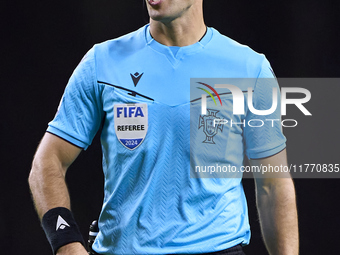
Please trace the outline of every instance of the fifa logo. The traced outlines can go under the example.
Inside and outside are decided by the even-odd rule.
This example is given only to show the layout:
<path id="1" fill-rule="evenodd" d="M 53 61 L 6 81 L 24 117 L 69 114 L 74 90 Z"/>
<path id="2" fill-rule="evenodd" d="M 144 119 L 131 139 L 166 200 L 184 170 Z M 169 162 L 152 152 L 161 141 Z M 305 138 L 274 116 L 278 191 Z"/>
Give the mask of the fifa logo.
<path id="1" fill-rule="evenodd" d="M 144 117 L 144 114 L 141 107 L 136 106 L 132 105 L 133 106 L 123 107 L 116 107 L 116 110 L 117 118 L 121 118 L 121 115 L 123 115 L 123 118 L 127 118 L 138 117 Z"/>
<path id="2" fill-rule="evenodd" d="M 114 122 L 115 132 L 118 140 L 126 149 L 133 150 L 137 148 L 141 145 L 145 138 L 147 133 L 148 127 L 148 105 L 144 103 L 140 103 L 136 104 L 114 104 Z"/>

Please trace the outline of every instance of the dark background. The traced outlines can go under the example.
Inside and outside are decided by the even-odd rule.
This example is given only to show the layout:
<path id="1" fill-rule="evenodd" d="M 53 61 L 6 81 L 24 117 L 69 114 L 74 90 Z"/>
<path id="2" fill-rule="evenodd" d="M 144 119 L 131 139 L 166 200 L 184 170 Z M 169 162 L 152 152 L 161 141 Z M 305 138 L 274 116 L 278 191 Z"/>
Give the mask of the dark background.
<path id="1" fill-rule="evenodd" d="M 139 28 L 148 21 L 142 0 L 111 1 L 105 0 L 41 1 L 7 1 L 0 4 L 1 16 L 1 113 L 2 119 L 0 123 L 2 175 L 1 179 L 0 234 L 1 254 L 51 254 L 50 248 L 41 228 L 31 200 L 27 181 L 34 152 L 50 121 L 54 115 L 65 86 L 69 77 L 84 54 L 96 43 L 119 36 Z M 340 3 L 335 0 L 322 0 L 251 1 L 205 0 L 205 22 L 227 36 L 251 47 L 256 51 L 265 53 L 278 77 L 340 77 L 339 24 Z M 295 179 L 298 204 L 301 245 L 301 254 L 340 254 L 338 243 L 340 222 L 339 216 L 340 179 Z M 312 101 L 306 105 L 313 112 L 312 125 L 303 125 L 304 116 L 297 114 L 296 118 L 302 121 L 301 126 L 284 130 L 288 140 L 288 154 L 290 163 L 340 163 L 339 154 L 338 115 L 340 86 L 336 86 L 331 90 L 321 90 L 312 94 Z M 103 196 L 100 146 L 97 138 L 93 145 L 83 153 L 70 169 L 67 176 L 72 202 L 72 208 L 85 239 L 87 238 L 88 226 L 93 219 L 97 218 L 100 211 Z M 251 244 L 245 250 L 247 254 L 266 254 L 260 234 L 255 204 L 253 179 L 245 179 L 244 185 L 248 199 L 252 232 Z"/>

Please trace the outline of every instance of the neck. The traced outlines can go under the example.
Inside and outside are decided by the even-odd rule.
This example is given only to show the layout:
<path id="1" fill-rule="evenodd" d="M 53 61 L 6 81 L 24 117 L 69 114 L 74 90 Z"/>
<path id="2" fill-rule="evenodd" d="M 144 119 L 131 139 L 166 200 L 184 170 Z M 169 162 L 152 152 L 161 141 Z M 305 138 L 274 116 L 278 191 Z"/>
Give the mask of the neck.
<path id="1" fill-rule="evenodd" d="M 169 21 L 157 21 L 150 18 L 150 32 L 153 38 L 160 43 L 167 46 L 186 46 L 191 45 L 199 41 L 204 35 L 206 31 L 206 27 L 204 22 L 202 9 L 197 9 L 199 10 L 194 10 L 190 13 L 181 17 L 177 17 L 176 19 Z"/>

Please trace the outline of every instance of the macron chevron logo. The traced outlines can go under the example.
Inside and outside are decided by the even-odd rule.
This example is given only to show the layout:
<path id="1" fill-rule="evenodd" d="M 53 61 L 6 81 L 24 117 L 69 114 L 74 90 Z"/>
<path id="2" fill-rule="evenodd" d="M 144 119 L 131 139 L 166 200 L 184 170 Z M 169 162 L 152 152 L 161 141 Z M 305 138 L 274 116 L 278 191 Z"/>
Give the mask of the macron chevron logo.
<path id="1" fill-rule="evenodd" d="M 70 227 L 70 226 L 59 214 L 58 217 L 56 227 L 56 231 L 60 229 L 62 229 L 62 230 L 66 228 L 64 227 Z"/>
<path id="2" fill-rule="evenodd" d="M 136 87 L 139 81 L 144 73 L 140 74 L 137 72 L 133 74 L 130 73 L 132 79 L 135 86 Z"/>

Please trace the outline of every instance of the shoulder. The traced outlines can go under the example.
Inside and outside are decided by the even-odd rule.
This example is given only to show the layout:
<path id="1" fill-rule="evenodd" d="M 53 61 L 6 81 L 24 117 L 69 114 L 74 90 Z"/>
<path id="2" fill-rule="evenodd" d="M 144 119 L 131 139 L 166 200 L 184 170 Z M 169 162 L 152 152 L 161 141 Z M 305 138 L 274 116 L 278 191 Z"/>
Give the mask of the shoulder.
<path id="1" fill-rule="evenodd" d="M 256 61 L 261 61 L 264 59 L 264 55 L 253 50 L 253 49 L 246 45 L 240 43 L 232 39 L 227 36 L 220 33 L 220 32 L 213 28 L 211 28 L 213 31 L 213 36 L 212 40 L 214 47 L 215 47 L 220 50 L 221 53 L 238 56 L 239 58 L 243 59 L 247 58 L 248 59 L 252 59 Z"/>
<path id="2" fill-rule="evenodd" d="M 145 56 L 144 51 L 147 47 L 147 43 L 145 35 L 147 27 L 147 25 L 135 31 L 114 39 L 108 40 L 104 42 L 94 45 L 93 50 L 93 54 L 95 65 L 96 72 L 96 76 L 98 81 L 104 81 L 112 83 L 121 83 L 121 81 L 117 81 L 121 78 L 121 73 L 128 73 L 128 79 L 131 79 L 129 73 L 137 71 L 126 72 L 126 70 L 134 69 L 130 66 L 145 61 Z"/>
<path id="3" fill-rule="evenodd" d="M 232 39 L 227 36 L 222 34 L 214 28 L 210 28 L 213 30 L 213 37 L 209 45 L 215 52 L 219 57 L 228 61 L 234 65 L 246 68 L 247 73 L 252 77 L 256 77 L 261 71 L 263 65 L 270 65 L 264 54 L 257 52 L 248 46 L 240 43 Z"/>
<path id="4" fill-rule="evenodd" d="M 97 57 L 111 55 L 111 54 L 122 55 L 126 55 L 130 54 L 135 51 L 142 48 L 146 46 L 146 41 L 145 36 L 146 26 L 144 26 L 133 32 L 127 34 L 114 39 L 108 40 L 101 43 L 95 45 L 94 48 L 95 54 Z"/>

